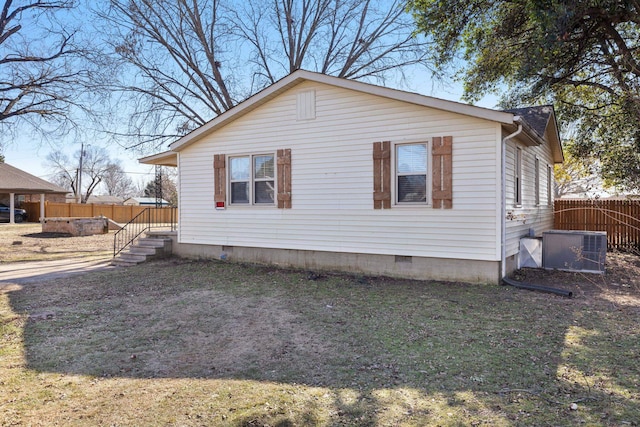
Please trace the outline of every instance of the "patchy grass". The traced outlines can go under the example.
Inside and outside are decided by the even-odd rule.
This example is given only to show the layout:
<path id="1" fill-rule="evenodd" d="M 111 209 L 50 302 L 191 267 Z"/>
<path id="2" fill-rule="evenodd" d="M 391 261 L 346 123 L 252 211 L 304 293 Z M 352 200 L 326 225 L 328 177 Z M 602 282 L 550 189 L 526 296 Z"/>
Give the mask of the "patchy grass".
<path id="1" fill-rule="evenodd" d="M 43 233 L 41 224 L 30 223 L 13 225 L 0 223 L 0 262 L 41 261 L 64 259 L 93 258 L 103 258 L 113 255 L 113 232 L 100 235 L 73 237 L 65 234 L 55 233 Z"/>
<path id="2" fill-rule="evenodd" d="M 222 262 L 172 260 L 30 285 L 5 284 L 0 303 L 0 425 L 134 425 L 320 426 L 525 425 L 638 425 L 640 418 L 640 293 L 636 287 L 601 287 L 572 299 L 500 287 L 320 274 Z"/>

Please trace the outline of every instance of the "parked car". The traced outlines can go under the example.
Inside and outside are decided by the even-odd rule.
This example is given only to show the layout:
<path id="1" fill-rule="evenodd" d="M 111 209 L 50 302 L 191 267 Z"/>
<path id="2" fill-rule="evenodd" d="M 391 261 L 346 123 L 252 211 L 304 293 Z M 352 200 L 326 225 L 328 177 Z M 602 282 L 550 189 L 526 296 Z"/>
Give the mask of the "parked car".
<path id="1" fill-rule="evenodd" d="M 4 204 L 0 204 L 0 221 L 10 221 L 10 207 Z M 14 211 L 14 219 L 16 223 L 24 222 L 27 218 L 27 214 L 26 210 L 22 209 L 17 209 L 17 207 Z"/>

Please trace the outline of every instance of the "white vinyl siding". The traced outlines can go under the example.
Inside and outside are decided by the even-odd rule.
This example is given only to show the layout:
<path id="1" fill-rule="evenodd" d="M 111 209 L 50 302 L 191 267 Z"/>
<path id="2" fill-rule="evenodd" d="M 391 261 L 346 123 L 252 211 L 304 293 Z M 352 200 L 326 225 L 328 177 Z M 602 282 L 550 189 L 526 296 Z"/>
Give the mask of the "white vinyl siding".
<path id="1" fill-rule="evenodd" d="M 514 188 L 516 172 L 516 154 L 519 149 L 522 154 L 521 171 L 522 181 L 522 199 L 520 205 L 516 204 L 514 192 L 507 191 L 506 210 L 505 214 L 506 218 L 507 237 L 506 242 L 506 255 L 510 256 L 518 253 L 520 238 L 529 235 L 532 230 L 535 235 L 540 235 L 544 232 L 553 228 L 553 205 L 538 203 L 542 200 L 548 200 L 549 196 L 548 191 L 553 188 L 553 182 L 549 183 L 549 179 L 553 180 L 553 174 L 539 174 L 539 164 L 553 164 L 552 151 L 548 145 L 538 146 L 524 146 L 516 139 L 507 141 L 506 152 L 506 189 Z M 536 192 L 536 172 L 538 176 L 538 189 Z"/>
<path id="2" fill-rule="evenodd" d="M 312 82 L 305 82 L 272 99 L 253 111 L 180 151 L 181 214 L 179 239 L 181 243 L 227 245 L 255 247 L 466 259 L 498 261 L 500 252 L 498 213 L 500 208 L 499 125 L 493 122 Z M 429 141 L 433 136 L 453 136 L 453 209 L 434 209 L 426 205 L 405 205 L 383 210 L 373 210 L 372 142 L 391 141 L 392 145 Z M 213 155 L 224 153 L 230 158 L 248 153 L 272 152 L 281 147 L 291 148 L 292 209 L 247 208 L 231 206 L 225 210 L 213 210 Z M 298 120 L 298 92 L 315 91 L 315 120 Z"/>

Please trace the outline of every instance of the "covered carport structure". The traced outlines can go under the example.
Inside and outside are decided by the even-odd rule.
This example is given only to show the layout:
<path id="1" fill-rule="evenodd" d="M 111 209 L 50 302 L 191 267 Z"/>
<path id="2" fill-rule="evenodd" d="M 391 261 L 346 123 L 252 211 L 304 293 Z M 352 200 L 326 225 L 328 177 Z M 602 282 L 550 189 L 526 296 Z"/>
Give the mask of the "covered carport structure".
<path id="1" fill-rule="evenodd" d="M 11 224 L 15 223 L 15 195 L 40 194 L 40 222 L 44 221 L 45 215 L 45 194 L 65 194 L 70 191 L 37 177 L 10 165 L 6 163 L 0 163 L 0 195 L 9 194 L 10 220 Z"/>

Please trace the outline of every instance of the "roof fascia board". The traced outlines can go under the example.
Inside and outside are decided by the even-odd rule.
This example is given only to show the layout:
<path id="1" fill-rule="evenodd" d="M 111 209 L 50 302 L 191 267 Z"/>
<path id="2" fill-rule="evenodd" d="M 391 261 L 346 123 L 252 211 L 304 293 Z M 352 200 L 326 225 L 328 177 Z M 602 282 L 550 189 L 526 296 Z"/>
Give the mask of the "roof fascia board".
<path id="1" fill-rule="evenodd" d="M 537 133 L 524 118 L 520 118 L 520 122 L 523 126 L 523 130 L 524 132 L 532 142 L 536 145 L 543 145 L 545 142 L 544 138 Z"/>
<path id="2" fill-rule="evenodd" d="M 555 117 L 547 123 L 547 128 L 551 123 L 552 127 L 552 137 L 548 140 L 543 136 L 541 136 L 527 123 L 525 119 L 519 116 L 520 117 L 518 123 L 521 123 L 523 128 L 522 136 L 524 136 L 528 142 L 525 144 L 531 146 L 536 145 L 540 146 L 548 142 L 551 147 L 554 163 L 558 164 L 564 162 L 564 157 L 562 151 L 562 146 L 558 131 L 556 124 Z M 514 125 L 510 125 L 504 126 L 510 131 L 517 129 L 517 125 L 514 122 Z"/>
<path id="3" fill-rule="evenodd" d="M 177 160 L 178 152 L 170 151 L 163 152 L 141 158 L 138 159 L 138 162 L 142 164 L 154 165 L 167 166 L 177 166 Z"/>
<path id="4" fill-rule="evenodd" d="M 559 164 L 564 163 L 564 156 L 562 144 L 562 141 L 560 137 L 556 119 L 555 117 L 555 113 L 552 113 L 549 121 L 551 126 L 551 132 L 555 143 L 555 147 L 552 147 L 554 158 L 554 162 Z"/>
<path id="5" fill-rule="evenodd" d="M 169 145 L 172 151 L 179 151 L 222 126 L 249 112 L 283 92 L 305 81 L 310 81 L 352 90 L 427 107 L 506 124 L 513 124 L 513 114 L 427 96 L 356 81 L 303 70 L 297 70 L 213 119 L 209 122 Z"/>
<path id="6" fill-rule="evenodd" d="M 174 142 L 169 145 L 171 151 L 178 151 L 193 143 L 201 137 L 205 136 L 220 127 L 249 112 L 288 89 L 302 82 L 304 78 L 300 77 L 299 71 L 296 71 L 259 92 L 229 110 L 224 112 L 207 123 Z"/>
<path id="7" fill-rule="evenodd" d="M 447 100 L 375 85 L 358 81 L 334 77 L 316 73 L 309 73 L 317 78 L 307 80 L 313 80 L 331 85 L 379 96 L 446 111 L 506 124 L 513 123 L 514 114 Z"/>
<path id="8" fill-rule="evenodd" d="M 0 193 L 4 193 L 27 194 L 65 194 L 70 192 L 68 191 L 59 191 L 39 189 L 19 188 L 0 188 Z"/>

